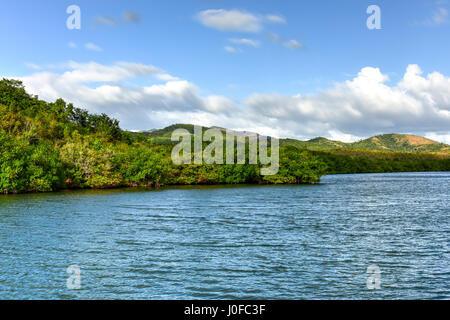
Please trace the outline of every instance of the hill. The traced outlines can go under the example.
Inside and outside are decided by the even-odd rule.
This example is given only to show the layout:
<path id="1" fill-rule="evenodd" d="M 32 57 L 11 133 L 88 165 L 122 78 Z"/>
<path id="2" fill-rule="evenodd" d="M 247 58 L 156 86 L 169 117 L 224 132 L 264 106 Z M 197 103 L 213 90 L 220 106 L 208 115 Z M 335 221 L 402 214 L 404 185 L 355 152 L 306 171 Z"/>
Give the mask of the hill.
<path id="1" fill-rule="evenodd" d="M 384 134 L 350 144 L 352 149 L 369 150 L 397 151 L 416 152 L 450 152 L 450 146 L 446 144 L 441 143 L 422 137 L 413 135 L 401 134 Z"/>
<path id="2" fill-rule="evenodd" d="M 450 153 L 450 146 L 446 144 L 437 142 L 423 137 L 405 134 L 383 134 L 352 143 L 348 143 L 332 140 L 322 137 L 318 137 L 307 141 L 303 141 L 294 139 L 280 139 L 280 145 L 285 146 L 293 146 L 302 149 L 306 149 L 314 151 L 349 150 L 376 151 L 407 152 L 437 152 Z M 182 128 L 187 130 L 192 134 L 195 126 L 191 124 L 175 124 L 163 129 L 146 131 L 140 132 L 156 142 L 163 143 L 170 143 L 171 133 L 176 129 Z M 252 132 L 230 130 L 236 135 L 242 135 L 246 134 L 255 135 L 260 135 Z M 215 127 L 224 130 L 228 130 L 223 128 Z"/>
<path id="3" fill-rule="evenodd" d="M 327 166 L 326 173 L 331 174 L 362 173 L 407 172 L 434 171 L 450 171 L 450 157 L 449 146 L 426 138 L 411 135 L 391 134 L 386 134 L 351 143 L 346 143 L 327 139 L 323 137 L 319 137 L 306 141 L 291 139 L 280 139 L 281 148 L 290 148 L 294 147 L 298 150 L 307 150 Z M 153 130 L 146 134 L 154 142 L 160 144 L 175 144 L 170 139 L 172 131 L 179 128 L 187 129 L 192 134 L 195 126 L 188 124 L 176 124 L 160 130 Z M 243 134 L 244 132 L 230 130 L 236 135 Z"/>
<path id="4" fill-rule="evenodd" d="M 336 150 L 346 148 L 348 148 L 348 144 L 338 141 L 330 140 L 326 138 L 322 137 L 318 137 L 307 141 L 303 141 L 294 139 L 280 139 L 280 145 L 286 145 L 294 146 L 298 148 L 302 148 L 310 150 L 319 151 L 332 150 Z"/>

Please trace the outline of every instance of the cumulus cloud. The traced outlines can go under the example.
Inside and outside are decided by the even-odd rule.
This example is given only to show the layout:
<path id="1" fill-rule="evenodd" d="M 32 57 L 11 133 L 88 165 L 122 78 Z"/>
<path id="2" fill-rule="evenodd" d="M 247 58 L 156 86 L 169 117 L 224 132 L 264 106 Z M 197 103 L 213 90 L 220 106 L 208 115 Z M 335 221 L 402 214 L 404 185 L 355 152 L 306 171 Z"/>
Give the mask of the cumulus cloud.
<path id="1" fill-rule="evenodd" d="M 138 130 L 161 127 L 175 123 L 193 123 L 208 126 L 216 125 L 238 130 L 247 130 L 278 137 L 309 138 L 321 136 L 339 140 L 351 141 L 381 133 L 409 133 L 421 135 L 440 141 L 449 142 L 450 132 L 450 78 L 438 72 L 434 72 L 424 75 L 418 65 L 409 65 L 399 83 L 391 84 L 388 76 L 375 67 L 365 67 L 352 79 L 336 84 L 331 88 L 307 95 L 289 95 L 256 93 L 239 102 L 220 95 L 201 96 L 199 87 L 186 80 L 181 80 L 154 66 L 127 62 L 119 62 L 112 65 L 104 65 L 93 62 L 87 63 L 67 62 L 62 70 L 38 71 L 21 79 L 30 93 L 37 94 L 44 100 L 51 101 L 61 97 L 93 112 L 104 112 L 119 119 L 124 128 Z M 138 78 L 143 82 L 155 81 L 150 85 L 133 85 L 133 80 Z"/>
<path id="2" fill-rule="evenodd" d="M 449 131 L 450 125 L 450 79 L 439 73 L 435 72 L 423 77 L 420 68 L 416 65 L 409 65 L 402 80 L 394 86 L 390 86 L 385 83 L 390 79 L 377 68 L 369 67 L 363 68 L 354 79 L 336 84 L 333 88 L 309 95 L 284 96 L 275 94 L 256 94 L 247 99 L 246 104 L 254 114 L 259 113 L 259 121 L 265 122 L 270 121 L 274 126 L 288 128 L 295 136 L 305 136 L 324 135 L 330 137 L 334 131 L 343 134 L 349 134 L 359 137 L 364 137 L 375 134 L 392 132 L 425 134 L 427 132 Z"/>
<path id="3" fill-rule="evenodd" d="M 30 93 L 37 94 L 42 100 L 53 101 L 60 97 L 77 105 L 93 112 L 106 113 L 119 119 L 124 127 L 128 129 L 146 129 L 160 126 L 168 122 L 166 120 L 156 124 L 154 116 L 164 114 L 170 119 L 175 119 L 176 114 L 180 116 L 176 122 L 186 122 L 186 118 L 183 114 L 197 115 L 192 118 L 197 120 L 208 115 L 213 117 L 227 116 L 232 110 L 237 110 L 233 101 L 225 97 L 214 95 L 203 97 L 199 95 L 199 89 L 194 84 L 184 80 L 178 80 L 164 71 L 154 66 L 127 62 L 119 62 L 113 65 L 104 65 L 93 62 L 87 63 L 69 62 L 65 64 L 65 70 L 59 73 L 44 71 L 20 78 Z M 136 86 L 123 84 L 139 77 L 157 80 L 166 79 L 165 83 L 146 86 Z M 158 119 L 163 119 L 160 115 Z"/>
<path id="4" fill-rule="evenodd" d="M 196 15 L 196 19 L 205 26 L 222 31 L 229 31 L 240 32 L 255 33 L 261 31 L 263 28 L 263 24 L 267 22 L 276 23 L 286 23 L 286 19 L 279 15 L 269 14 L 264 16 L 234 9 L 233 10 L 217 9 L 210 9 L 201 11 Z"/>

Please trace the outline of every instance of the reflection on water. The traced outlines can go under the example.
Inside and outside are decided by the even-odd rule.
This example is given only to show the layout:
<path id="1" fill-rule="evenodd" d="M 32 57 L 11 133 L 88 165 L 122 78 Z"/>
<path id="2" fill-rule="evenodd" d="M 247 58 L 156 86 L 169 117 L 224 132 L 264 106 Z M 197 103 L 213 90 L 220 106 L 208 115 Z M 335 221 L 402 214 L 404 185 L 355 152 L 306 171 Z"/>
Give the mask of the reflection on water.
<path id="1" fill-rule="evenodd" d="M 0 298 L 6 299 L 117 299 L 203 299 L 243 299 L 366 298 L 371 299 L 394 298 L 450 298 L 449 219 L 450 173 L 403 173 L 327 176 L 319 186 L 229 186 L 168 188 L 157 191 L 137 190 L 81 191 L 48 194 L 0 196 Z M 81 266 L 81 290 L 70 290 L 66 288 L 67 268 L 71 265 Z M 369 290 L 366 285 L 368 265 L 378 265 L 381 270 L 381 290 Z"/>

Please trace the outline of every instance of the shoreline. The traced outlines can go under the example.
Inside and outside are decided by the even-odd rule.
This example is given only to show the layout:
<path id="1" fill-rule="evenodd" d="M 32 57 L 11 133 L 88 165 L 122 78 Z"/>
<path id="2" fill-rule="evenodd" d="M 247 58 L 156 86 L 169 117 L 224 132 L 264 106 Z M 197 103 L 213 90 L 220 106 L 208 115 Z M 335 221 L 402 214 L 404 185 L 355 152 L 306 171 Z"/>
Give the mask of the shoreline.
<path id="1" fill-rule="evenodd" d="M 45 194 L 51 194 L 68 192 L 87 191 L 114 191 L 118 190 L 129 191 L 160 191 L 173 188 L 175 189 L 182 188 L 187 188 L 218 187 L 228 187 L 251 186 L 309 186 L 322 185 L 321 179 L 317 182 L 309 183 L 235 183 L 231 184 L 217 183 L 179 184 L 159 185 L 158 187 L 129 185 L 107 187 L 89 188 L 63 188 L 58 190 L 48 191 L 40 191 L 0 193 L 0 196 L 22 195 Z M 359 175 L 388 174 L 411 173 L 446 173 L 450 171 L 401 171 L 397 172 L 374 172 L 352 173 L 339 173 L 325 174 L 322 178 L 328 176 Z"/>

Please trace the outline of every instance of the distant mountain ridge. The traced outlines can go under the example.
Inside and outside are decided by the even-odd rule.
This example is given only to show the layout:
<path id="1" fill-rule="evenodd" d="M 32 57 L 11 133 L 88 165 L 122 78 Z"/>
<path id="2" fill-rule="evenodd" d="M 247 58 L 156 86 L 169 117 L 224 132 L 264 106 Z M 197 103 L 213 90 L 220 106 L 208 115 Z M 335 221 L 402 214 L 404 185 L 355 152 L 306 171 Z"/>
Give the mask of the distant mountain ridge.
<path id="1" fill-rule="evenodd" d="M 446 144 L 431 140 L 420 136 L 404 134 L 384 134 L 351 143 L 347 143 L 343 142 L 330 140 L 322 137 L 312 139 L 308 141 L 303 141 L 292 139 L 283 139 L 284 145 L 292 145 L 318 151 L 333 150 L 343 149 L 352 150 L 365 150 L 388 151 L 415 152 L 450 152 L 450 146 Z"/>
<path id="2" fill-rule="evenodd" d="M 319 137 L 306 141 L 294 139 L 280 139 L 280 145 L 285 146 L 289 145 L 304 149 L 317 151 L 338 150 L 359 150 L 382 151 L 415 152 L 437 152 L 450 153 L 450 145 L 442 143 L 426 138 L 420 136 L 405 134 L 396 134 L 392 133 L 379 135 L 355 142 L 351 143 L 347 143 L 328 139 L 323 137 Z M 185 129 L 192 133 L 194 132 L 194 125 L 190 124 L 175 124 L 165 128 L 141 131 L 141 133 L 161 143 L 170 143 L 171 133 L 177 129 Z M 229 130 L 236 135 L 260 135 L 254 132 Z M 213 127 L 224 131 L 229 129 L 218 127 Z"/>

